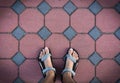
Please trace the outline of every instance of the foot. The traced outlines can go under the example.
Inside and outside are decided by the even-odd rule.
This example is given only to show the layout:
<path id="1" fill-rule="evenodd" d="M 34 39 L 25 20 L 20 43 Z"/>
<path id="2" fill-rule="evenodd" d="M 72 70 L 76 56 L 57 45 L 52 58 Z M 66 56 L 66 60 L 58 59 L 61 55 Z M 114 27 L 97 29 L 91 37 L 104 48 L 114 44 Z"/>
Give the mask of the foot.
<path id="1" fill-rule="evenodd" d="M 72 71 L 74 63 L 68 58 L 67 58 L 66 62 L 65 69 L 68 68 L 66 69 L 71 69 Z M 69 54 L 77 60 L 79 59 L 77 52 L 71 48 L 70 48 L 68 52 L 68 54 Z M 67 75 L 71 77 L 72 75 L 72 73 L 70 72 L 65 72 L 64 75 L 66 76 Z"/>
<path id="2" fill-rule="evenodd" d="M 53 68 L 52 61 L 51 63 L 51 58 L 49 56 L 44 62 L 46 69 L 48 67 Z M 48 47 L 46 47 L 40 52 L 39 59 L 40 59 L 45 55 L 49 53 L 49 51 Z M 50 76 L 55 77 L 55 72 L 52 70 L 50 70 L 46 72 L 46 76 Z"/>

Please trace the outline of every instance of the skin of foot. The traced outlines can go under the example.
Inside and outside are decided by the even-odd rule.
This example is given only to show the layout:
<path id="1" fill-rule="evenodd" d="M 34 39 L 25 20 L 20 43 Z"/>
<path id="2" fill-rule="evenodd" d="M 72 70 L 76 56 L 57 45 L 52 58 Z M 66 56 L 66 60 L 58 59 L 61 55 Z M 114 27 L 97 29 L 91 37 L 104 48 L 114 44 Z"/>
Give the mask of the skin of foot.
<path id="1" fill-rule="evenodd" d="M 51 67 L 49 68 L 53 67 L 51 60 L 51 58 L 49 57 L 44 61 L 45 67 Z M 49 53 L 49 51 L 48 47 L 45 47 L 41 52 L 39 56 L 39 58 L 42 58 L 44 55 Z M 52 70 L 50 70 L 46 72 L 46 76 L 48 76 L 55 77 L 55 72 Z"/>
<path id="2" fill-rule="evenodd" d="M 74 63 L 68 58 L 67 57 L 65 68 L 69 69 L 73 69 L 73 67 Z M 68 52 L 68 54 L 70 54 L 72 56 L 77 60 L 79 59 L 77 52 L 75 51 L 74 51 L 71 47 Z M 63 74 L 70 76 L 71 77 L 72 76 L 71 72 L 66 72 Z"/>

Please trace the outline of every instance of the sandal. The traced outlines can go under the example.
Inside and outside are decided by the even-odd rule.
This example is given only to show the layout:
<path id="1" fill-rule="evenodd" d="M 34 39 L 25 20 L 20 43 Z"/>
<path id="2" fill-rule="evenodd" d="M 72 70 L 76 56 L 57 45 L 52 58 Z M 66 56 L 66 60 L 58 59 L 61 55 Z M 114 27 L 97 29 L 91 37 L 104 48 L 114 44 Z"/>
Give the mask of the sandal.
<path id="1" fill-rule="evenodd" d="M 75 72 L 78 65 L 79 59 L 77 60 L 71 55 L 68 53 L 63 57 L 64 62 L 65 60 L 64 70 L 62 71 L 62 75 L 66 72 L 71 72 L 73 78 L 74 75 L 75 77 Z M 65 68 L 66 64 L 66 61 L 68 57 L 74 64 L 73 63 L 73 68 L 71 69 Z M 72 49 L 76 52 L 78 52 L 74 49 Z M 77 53 L 77 54 L 78 54 L 79 53 Z M 79 56 L 78 55 L 78 57 L 79 57 Z"/>
<path id="2" fill-rule="evenodd" d="M 46 76 L 46 72 L 50 70 L 52 70 L 56 72 L 55 68 L 53 67 L 45 67 L 44 61 L 49 57 L 51 58 L 51 62 L 52 60 L 52 58 L 50 53 L 49 53 L 47 54 L 46 54 L 41 58 L 40 59 L 38 55 L 38 58 L 39 64 L 42 71 L 43 76 L 45 77 Z M 40 56 L 40 51 L 39 54 Z"/>

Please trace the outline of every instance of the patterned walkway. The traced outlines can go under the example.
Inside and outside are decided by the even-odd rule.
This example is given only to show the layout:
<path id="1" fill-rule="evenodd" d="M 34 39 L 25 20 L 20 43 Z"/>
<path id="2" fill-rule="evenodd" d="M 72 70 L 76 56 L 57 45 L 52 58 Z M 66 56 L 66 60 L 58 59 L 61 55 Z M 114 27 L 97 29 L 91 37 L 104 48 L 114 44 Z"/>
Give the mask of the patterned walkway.
<path id="1" fill-rule="evenodd" d="M 57 70 L 57 78 L 56 83 L 60 83 L 60 74 L 64 64 L 62 58 L 67 52 L 68 48 L 72 47 L 76 49 L 80 55 L 80 61 L 78 67 L 76 71 L 76 76 L 74 77 L 77 83 L 120 83 L 120 0 L 0 0 L 0 83 L 40 83 L 41 78 L 43 77 L 38 63 L 37 59 L 36 59 L 41 48 L 48 46 L 52 52 L 54 65 Z"/>

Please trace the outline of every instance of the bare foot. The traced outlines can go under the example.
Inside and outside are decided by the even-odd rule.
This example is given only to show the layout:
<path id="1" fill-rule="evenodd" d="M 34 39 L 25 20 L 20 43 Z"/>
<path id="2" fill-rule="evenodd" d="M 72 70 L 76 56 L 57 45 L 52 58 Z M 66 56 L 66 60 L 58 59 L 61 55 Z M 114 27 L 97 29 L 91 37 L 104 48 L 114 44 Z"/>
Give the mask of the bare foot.
<path id="1" fill-rule="evenodd" d="M 73 67 L 74 63 L 68 58 L 67 57 L 65 68 L 69 69 L 73 69 Z M 79 58 L 77 52 L 75 51 L 71 48 L 70 48 L 68 52 L 68 54 L 69 54 L 75 58 L 77 61 Z M 71 72 L 66 72 L 63 74 L 66 74 L 70 76 L 72 76 Z"/>
<path id="2" fill-rule="evenodd" d="M 52 61 L 51 63 L 51 58 L 49 56 L 44 62 L 46 69 L 48 67 L 53 68 Z M 44 55 L 49 53 L 49 51 L 48 47 L 45 47 L 41 52 L 39 56 L 39 58 L 42 58 Z M 52 70 L 46 72 L 46 76 L 50 76 L 49 75 L 54 77 L 55 76 L 55 72 Z"/>

